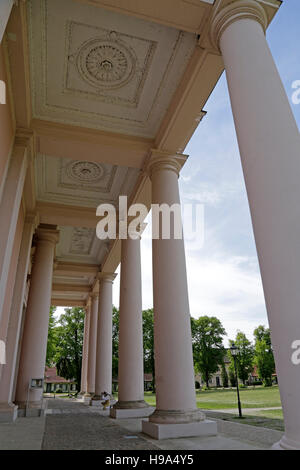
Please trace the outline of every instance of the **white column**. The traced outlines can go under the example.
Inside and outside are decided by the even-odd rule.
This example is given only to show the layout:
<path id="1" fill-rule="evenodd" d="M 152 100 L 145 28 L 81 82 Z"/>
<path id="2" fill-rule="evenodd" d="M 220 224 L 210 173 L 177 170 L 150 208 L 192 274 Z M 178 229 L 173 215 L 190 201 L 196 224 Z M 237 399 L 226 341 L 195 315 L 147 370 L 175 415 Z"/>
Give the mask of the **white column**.
<path id="1" fill-rule="evenodd" d="M 0 397 L 0 421 L 14 420 L 16 417 L 17 406 L 13 404 L 13 392 L 16 366 L 22 321 L 24 304 L 24 298 L 26 286 L 26 282 L 29 265 L 33 233 L 36 223 L 37 218 L 35 214 L 27 214 L 25 220 L 17 268 L 16 277 L 11 308 L 8 327 L 6 343 L 6 363 L 3 367 L 1 378 Z"/>
<path id="2" fill-rule="evenodd" d="M 15 235 L 24 184 L 27 166 L 27 150 L 23 147 L 15 146 L 10 162 L 3 193 L 2 199 L 0 205 L 0 218 L 1 222 L 0 227 L 0 317 L 1 319 L 8 277 Z"/>
<path id="3" fill-rule="evenodd" d="M 90 316 L 89 311 L 89 307 L 87 306 L 85 310 L 84 331 L 83 347 L 82 356 L 81 380 L 81 392 L 79 392 L 83 395 L 86 393 L 87 389 L 87 366 L 88 350 L 89 328 L 89 322 Z"/>
<path id="4" fill-rule="evenodd" d="M 98 303 L 99 293 L 95 292 L 91 294 L 91 298 L 89 310 L 89 314 L 90 318 L 89 323 L 88 349 L 87 364 L 87 386 L 86 392 L 84 396 L 86 404 L 89 404 L 91 399 L 95 392 L 95 384 L 96 362 L 96 347 L 97 333 L 98 311 Z"/>
<path id="5" fill-rule="evenodd" d="M 234 2 L 216 14 L 212 24 L 212 39 L 222 52 L 241 157 L 261 272 L 274 352 L 285 424 L 285 434 L 276 447 L 286 449 L 300 449 L 300 410 L 299 403 L 300 381 L 300 365 L 292 363 L 292 342 L 300 340 L 300 318 L 299 314 L 300 296 L 299 282 L 300 276 L 300 251 L 299 247 L 300 227 L 300 188 L 299 184 L 300 166 L 300 143 L 299 130 L 296 123 L 275 64 L 265 38 L 264 32 L 267 22 L 265 11 L 259 3 L 251 0 Z"/>
<path id="6" fill-rule="evenodd" d="M 51 300 L 53 265 L 55 246 L 58 240 L 58 231 L 51 226 L 44 226 L 40 225 L 37 231 L 38 238 L 31 277 L 31 281 L 25 319 L 18 375 L 16 391 L 16 403 L 22 408 L 26 407 L 27 398 L 29 398 L 29 407 L 34 408 L 41 409 L 43 390 L 33 390 L 28 393 L 28 388 L 30 384 L 30 379 L 35 378 L 44 378 L 48 331 L 50 305 Z"/>
<path id="7" fill-rule="evenodd" d="M 2 42 L 3 36 L 9 19 L 10 15 L 14 2 L 14 0 L 1 0 L 0 7 L 0 43 Z"/>
<path id="8" fill-rule="evenodd" d="M 121 268 L 120 291 L 119 324 L 119 351 L 118 374 L 118 401 L 111 411 L 110 415 L 115 418 L 122 418 L 147 416 L 153 411 L 144 400 L 144 382 L 143 349 L 142 310 L 140 238 L 136 239 L 127 238 L 121 241 Z"/>
<path id="9" fill-rule="evenodd" d="M 98 321 L 97 332 L 96 369 L 95 390 L 95 395 L 92 400 L 96 402 L 99 401 L 103 392 L 111 394 L 112 388 L 112 290 L 113 282 L 116 276 L 114 273 L 108 273 L 100 272 L 99 277 L 100 284 L 99 293 Z"/>
<path id="10" fill-rule="evenodd" d="M 174 235 L 174 223 L 171 222 L 171 235 L 169 239 L 158 238 L 152 241 L 153 268 L 154 327 L 155 365 L 156 389 L 156 409 L 149 419 L 149 423 L 143 421 L 143 431 L 157 438 L 168 437 L 178 437 L 182 435 L 215 434 L 217 429 L 212 422 L 204 421 L 204 415 L 197 409 L 196 402 L 192 346 L 184 245 L 183 239 L 176 239 Z M 152 183 L 152 204 L 166 204 L 170 207 L 174 204 L 180 205 L 178 182 L 179 171 L 187 156 L 153 150 L 149 166 Z"/>

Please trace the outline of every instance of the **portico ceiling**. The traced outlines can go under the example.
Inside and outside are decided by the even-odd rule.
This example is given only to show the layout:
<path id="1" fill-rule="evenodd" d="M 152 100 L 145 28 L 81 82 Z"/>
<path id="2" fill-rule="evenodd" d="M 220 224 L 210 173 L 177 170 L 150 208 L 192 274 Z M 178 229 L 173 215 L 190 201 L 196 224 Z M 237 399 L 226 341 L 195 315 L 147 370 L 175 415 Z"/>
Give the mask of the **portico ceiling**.
<path id="1" fill-rule="evenodd" d="M 149 207 L 151 200 L 151 185 L 145 170 L 152 149 L 182 153 L 189 140 L 205 113 L 203 108 L 224 67 L 222 58 L 209 39 L 209 20 L 214 8 L 232 0 L 89 0 L 27 0 L 14 6 L 7 30 L 8 57 L 17 133 L 20 138 L 29 139 L 33 156 L 25 183 L 24 198 L 27 211 L 37 211 L 42 224 L 57 225 L 60 231 L 60 240 L 57 246 L 53 283 L 53 304 L 64 305 L 64 300 L 84 305 L 88 295 L 86 288 L 94 289 L 96 275 L 100 268 L 113 273 L 120 262 L 120 244 L 118 240 L 107 244 L 95 238 L 96 208 L 102 201 L 116 205 L 119 195 L 129 195 L 130 201 L 142 203 Z M 262 1 L 270 22 L 278 5 L 278 0 Z"/>
<path id="2" fill-rule="evenodd" d="M 154 138 L 196 45 L 197 38 L 195 34 L 110 11 L 68 0 L 32 0 L 28 2 L 29 20 L 29 42 L 31 62 L 31 74 L 33 117 L 47 120 L 133 135 Z"/>

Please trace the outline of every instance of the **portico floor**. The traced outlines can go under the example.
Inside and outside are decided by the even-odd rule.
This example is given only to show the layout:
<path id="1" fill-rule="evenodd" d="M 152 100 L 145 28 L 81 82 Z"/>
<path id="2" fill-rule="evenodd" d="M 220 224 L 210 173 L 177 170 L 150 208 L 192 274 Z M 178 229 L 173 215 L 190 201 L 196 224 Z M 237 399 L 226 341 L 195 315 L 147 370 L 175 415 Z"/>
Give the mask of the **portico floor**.
<path id="1" fill-rule="evenodd" d="M 55 398 L 48 400 L 48 409 L 45 418 L 18 418 L 15 423 L 0 424 L 0 450 L 32 449 L 53 450 L 81 450 L 156 450 L 160 449 L 167 450 L 246 450 L 269 449 L 271 444 L 279 440 L 282 434 L 278 431 L 218 420 L 219 436 L 206 438 L 200 437 L 162 440 L 157 441 L 141 433 L 141 419 L 115 420 L 111 419 L 102 412 L 92 407 L 88 407 L 79 401 Z"/>

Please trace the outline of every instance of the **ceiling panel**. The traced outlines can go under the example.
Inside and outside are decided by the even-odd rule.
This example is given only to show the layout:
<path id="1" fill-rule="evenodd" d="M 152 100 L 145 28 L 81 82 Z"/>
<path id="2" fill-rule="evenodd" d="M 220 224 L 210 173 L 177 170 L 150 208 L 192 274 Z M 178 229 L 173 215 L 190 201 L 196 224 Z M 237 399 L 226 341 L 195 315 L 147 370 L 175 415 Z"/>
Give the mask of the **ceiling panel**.
<path id="1" fill-rule="evenodd" d="M 33 113 L 35 118 L 39 118 L 122 133 L 153 138 L 156 133 L 196 45 L 197 35 L 176 29 L 71 0 L 31 0 L 28 1 Z"/>

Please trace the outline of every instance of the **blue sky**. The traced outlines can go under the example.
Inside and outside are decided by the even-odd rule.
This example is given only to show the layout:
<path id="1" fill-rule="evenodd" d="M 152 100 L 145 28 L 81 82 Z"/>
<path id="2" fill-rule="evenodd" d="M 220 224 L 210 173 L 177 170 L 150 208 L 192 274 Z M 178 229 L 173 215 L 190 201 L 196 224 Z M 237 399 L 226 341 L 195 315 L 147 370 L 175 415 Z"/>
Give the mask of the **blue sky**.
<path id="1" fill-rule="evenodd" d="M 186 254 L 190 307 L 191 314 L 195 317 L 202 315 L 217 316 L 221 321 L 228 335 L 225 339 L 226 346 L 229 338 L 233 338 L 238 330 L 243 330 L 251 340 L 254 328 L 260 324 L 268 325 L 267 317 L 248 204 L 226 82 L 224 73 L 205 106 L 206 114 L 184 152 L 190 155 L 188 160 L 181 173 L 180 181 L 181 203 L 199 202 L 204 204 L 204 245 L 198 249 L 186 242 Z M 300 24 L 300 0 L 285 0 L 267 31 L 267 39 L 298 123 L 300 123 L 300 105 L 294 105 L 291 101 L 293 90 L 291 85 L 294 80 L 300 80 L 300 48 L 299 44 Z M 142 247 L 143 308 L 152 308 L 151 247 L 151 242 L 147 239 L 143 239 Z M 114 289 L 114 304 L 118 305 L 119 280 L 116 279 Z"/>

